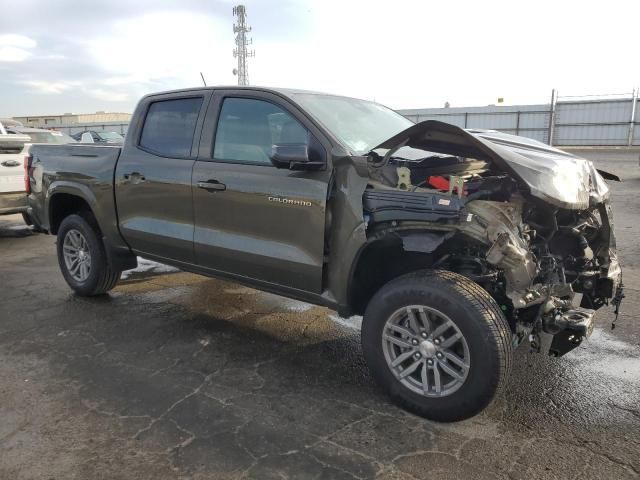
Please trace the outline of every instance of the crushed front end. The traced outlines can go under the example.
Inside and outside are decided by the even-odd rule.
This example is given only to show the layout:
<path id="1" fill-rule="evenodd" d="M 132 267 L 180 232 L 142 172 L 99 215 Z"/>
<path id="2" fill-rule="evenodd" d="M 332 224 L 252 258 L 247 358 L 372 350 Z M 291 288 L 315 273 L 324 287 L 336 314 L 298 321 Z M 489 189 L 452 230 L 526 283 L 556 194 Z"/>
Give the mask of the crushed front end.
<path id="1" fill-rule="evenodd" d="M 561 356 L 579 345 L 593 331 L 595 311 L 615 299 L 621 299 L 621 274 L 615 249 L 611 210 L 607 199 L 581 210 L 560 209 L 546 203 L 514 195 L 507 201 L 475 200 L 464 206 L 474 216 L 472 220 L 460 226 L 460 232 L 481 242 L 491 242 L 480 261 L 487 262 L 487 269 L 496 268 L 498 281 L 482 285 L 498 299 L 514 330 L 514 342 L 519 343 L 528 340 L 536 350 L 543 350 L 554 356 Z"/>
<path id="2" fill-rule="evenodd" d="M 471 132 L 438 122 L 423 122 L 389 140 L 370 154 L 370 185 L 364 195 L 365 216 L 369 238 L 394 237 L 426 267 L 451 270 L 466 275 L 484 287 L 497 301 L 511 325 L 514 344 L 528 343 L 536 350 L 560 357 L 578 346 L 593 331 L 595 311 L 612 302 L 618 310 L 623 294 L 607 185 L 592 163 L 537 142 L 495 132 Z"/>

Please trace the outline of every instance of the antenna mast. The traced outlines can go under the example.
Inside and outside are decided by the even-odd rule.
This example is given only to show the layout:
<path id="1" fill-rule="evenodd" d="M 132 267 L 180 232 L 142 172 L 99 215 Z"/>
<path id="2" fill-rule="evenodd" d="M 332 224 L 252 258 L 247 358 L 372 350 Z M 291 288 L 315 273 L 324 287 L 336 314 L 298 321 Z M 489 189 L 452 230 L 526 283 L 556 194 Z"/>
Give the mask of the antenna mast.
<path id="1" fill-rule="evenodd" d="M 247 47 L 252 44 L 252 40 L 245 35 L 251 31 L 251 27 L 247 25 L 246 18 L 246 9 L 244 5 L 238 5 L 233 8 L 233 15 L 237 17 L 237 23 L 234 23 L 233 30 L 236 35 L 235 40 L 236 46 L 233 51 L 234 58 L 238 58 L 238 68 L 233 70 L 234 75 L 238 75 L 238 85 L 243 86 L 249 85 L 248 66 L 247 59 L 256 55 L 254 50 L 249 51 Z"/>

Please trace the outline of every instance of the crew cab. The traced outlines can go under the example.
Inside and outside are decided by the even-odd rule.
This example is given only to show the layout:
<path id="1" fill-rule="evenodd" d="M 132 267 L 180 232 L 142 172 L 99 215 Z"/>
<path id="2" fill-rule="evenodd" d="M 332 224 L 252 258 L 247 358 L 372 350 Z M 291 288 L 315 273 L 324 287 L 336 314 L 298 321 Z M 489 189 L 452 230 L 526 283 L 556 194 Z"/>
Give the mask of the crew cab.
<path id="1" fill-rule="evenodd" d="M 78 295 L 102 295 L 116 285 L 122 271 L 136 267 L 137 255 L 205 275 L 229 279 L 259 289 L 329 307 L 344 316 L 362 315 L 362 348 L 373 376 L 394 401 L 420 415 L 445 422 L 474 416 L 487 406 L 507 381 L 513 349 L 522 344 L 558 357 L 578 346 L 593 330 L 595 310 L 611 302 L 618 308 L 623 295 L 607 183 L 591 162 L 529 139 L 488 131 L 468 131 L 436 120 L 415 124 L 388 108 L 369 101 L 297 90 L 248 87 L 210 87 L 145 95 L 136 108 L 123 146 L 97 145 L 33 146 L 27 167 L 30 213 L 40 228 L 57 236 L 58 261 L 65 280 Z"/>

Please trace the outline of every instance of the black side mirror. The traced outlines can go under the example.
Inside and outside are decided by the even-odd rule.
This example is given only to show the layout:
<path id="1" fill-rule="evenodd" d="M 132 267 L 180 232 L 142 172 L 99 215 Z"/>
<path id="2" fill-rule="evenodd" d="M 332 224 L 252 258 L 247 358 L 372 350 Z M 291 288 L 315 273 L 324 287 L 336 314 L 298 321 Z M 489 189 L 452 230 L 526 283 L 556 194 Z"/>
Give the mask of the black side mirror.
<path id="1" fill-rule="evenodd" d="M 295 170 L 318 169 L 324 167 L 324 162 L 314 161 L 310 158 L 309 148 L 307 144 L 300 143 L 290 144 L 276 144 L 272 145 L 271 161 L 274 166 L 278 168 L 285 168 Z"/>
<path id="2" fill-rule="evenodd" d="M 309 162 L 308 148 L 306 144 L 299 143 L 301 144 L 276 144 L 272 145 L 271 162 L 278 168 L 290 168 L 294 164 L 305 164 Z"/>

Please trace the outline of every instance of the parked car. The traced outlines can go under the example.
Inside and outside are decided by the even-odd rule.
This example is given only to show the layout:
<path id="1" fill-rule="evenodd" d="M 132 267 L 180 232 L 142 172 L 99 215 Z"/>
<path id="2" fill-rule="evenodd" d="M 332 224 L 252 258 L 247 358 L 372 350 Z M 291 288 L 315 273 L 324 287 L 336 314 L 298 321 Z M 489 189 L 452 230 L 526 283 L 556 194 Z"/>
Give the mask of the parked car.
<path id="1" fill-rule="evenodd" d="M 491 132 L 472 132 L 434 120 L 415 124 L 391 110 L 370 101 L 293 90 L 233 87 L 182 90 L 145 96 L 137 106 L 124 146 L 35 145 L 27 168 L 30 211 L 41 228 L 57 236 L 58 261 L 65 280 L 78 295 L 102 295 L 115 286 L 123 270 L 135 268 L 137 255 L 205 275 L 230 279 L 263 290 L 329 307 L 344 316 L 362 315 L 362 351 L 375 379 L 399 405 L 428 418 L 447 422 L 472 416 L 486 407 L 507 382 L 513 348 L 521 344 L 558 357 L 579 346 L 593 329 L 595 311 L 612 300 L 619 307 L 622 295 L 608 186 L 591 162 L 532 140 Z"/>
<path id="2" fill-rule="evenodd" d="M 28 135 L 31 141 L 24 145 L 22 153 L 27 154 L 32 144 L 61 144 L 76 143 L 75 139 L 65 133 L 59 131 L 26 127 L 16 126 L 15 127 L 7 128 L 7 132 L 10 133 Z"/>
<path id="3" fill-rule="evenodd" d="M 0 124 L 6 136 L 4 141 L 5 147 L 0 153 L 0 193 L 3 199 L 0 205 L 0 214 L 8 214 L 21 213 L 26 223 L 31 225 L 32 221 L 27 212 L 24 172 L 24 160 L 32 144 L 60 144 L 75 143 L 74 139 L 61 132 L 49 130 L 25 127 L 20 122 L 4 120 L 0 120 Z"/>
<path id="4" fill-rule="evenodd" d="M 117 132 L 113 132 L 95 131 L 87 130 L 70 135 L 77 141 L 83 143 L 114 144 L 120 144 L 124 142 L 124 137 Z"/>
<path id="5" fill-rule="evenodd" d="M 21 134 L 17 134 L 8 132 L 4 124 L 9 123 L 4 119 L 0 121 L 0 215 L 4 215 L 21 213 L 27 222 L 29 222 L 27 215 L 27 200 L 25 191 L 24 158 L 23 150 L 30 140 L 28 136 Z"/>

